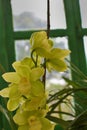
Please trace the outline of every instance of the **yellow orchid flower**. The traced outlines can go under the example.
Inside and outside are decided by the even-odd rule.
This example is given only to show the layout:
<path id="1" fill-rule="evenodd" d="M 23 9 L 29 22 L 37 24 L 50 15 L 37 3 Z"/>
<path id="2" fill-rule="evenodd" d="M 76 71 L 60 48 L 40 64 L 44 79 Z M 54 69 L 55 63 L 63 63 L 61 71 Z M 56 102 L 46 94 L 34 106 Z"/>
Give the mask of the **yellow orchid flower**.
<path id="1" fill-rule="evenodd" d="M 49 57 L 49 53 L 52 48 L 53 44 L 53 41 L 47 38 L 47 33 L 44 31 L 39 31 L 41 32 L 36 32 L 31 35 L 30 42 L 32 46 L 32 48 L 31 46 L 32 50 L 36 50 L 34 51 L 39 55 L 43 57 L 47 57 L 45 58 Z"/>
<path id="2" fill-rule="evenodd" d="M 44 69 L 39 67 L 31 69 L 28 65 L 24 64 L 22 64 L 18 62 L 16 63 L 15 61 L 15 65 L 13 63 L 13 66 L 15 66 L 14 69 L 15 67 L 16 72 L 11 72 L 3 74 L 2 76 L 7 82 L 16 84 L 18 86 L 18 90 L 25 96 L 27 97 L 30 90 L 33 85 L 32 85 L 34 81 L 34 84 L 36 80 L 36 83 L 38 79 L 39 80 L 44 73 Z"/>
<path id="3" fill-rule="evenodd" d="M 30 111 L 24 111 L 18 110 L 14 117 L 13 118 L 14 121 L 17 125 L 18 123 L 18 130 L 37 130 L 35 129 L 40 130 L 54 130 L 54 124 L 52 124 L 49 120 L 44 117 L 44 116 L 43 110 L 34 111 L 28 112 Z M 43 114 L 41 114 L 42 112 Z"/>
<path id="4" fill-rule="evenodd" d="M 33 96 L 28 100 L 26 100 L 22 106 L 23 110 L 28 111 L 28 110 L 31 111 L 41 109 L 46 107 L 46 102 L 47 100 L 45 94 L 44 95 L 36 97 L 33 97 Z"/>
<path id="5" fill-rule="evenodd" d="M 32 68 L 28 65 L 30 65 L 30 59 L 27 59 L 27 63 L 26 60 L 25 58 L 24 60 L 15 62 L 14 64 L 13 62 L 13 66 L 16 72 L 11 72 L 3 74 L 2 76 L 6 81 L 10 83 L 10 85 L 7 89 L 6 87 L 5 89 L 0 91 L 0 95 L 4 97 L 8 96 L 9 98 L 7 105 L 8 109 L 12 111 L 16 109 L 20 104 L 20 101 L 24 102 L 24 98 L 22 97 L 25 97 L 30 100 L 31 100 L 32 95 L 33 96 L 37 96 L 44 95 L 44 86 L 42 82 L 40 80 L 41 77 L 44 73 L 44 69 L 39 67 L 35 68 Z"/>
<path id="6" fill-rule="evenodd" d="M 54 70 L 61 72 L 65 71 L 67 68 L 67 66 L 64 60 L 64 59 L 68 54 L 69 56 L 70 51 L 65 49 L 55 48 L 53 48 L 53 42 L 52 40 L 47 38 L 47 33 L 44 31 L 39 31 L 41 32 L 36 32 L 31 35 L 30 42 L 32 46 L 32 50 L 33 50 L 35 51 L 37 55 L 41 56 L 42 58 L 46 58 L 46 66 L 49 71 Z"/>
<path id="7" fill-rule="evenodd" d="M 65 57 L 71 52 L 68 50 L 57 48 L 53 48 L 53 41 L 50 39 L 48 39 L 47 34 L 45 31 L 41 31 L 32 34 L 30 39 L 31 47 L 31 58 L 26 57 L 23 60 L 14 62 L 12 65 L 14 69 L 14 72 L 9 72 L 2 75 L 5 81 L 9 83 L 8 87 L 0 91 L 0 96 L 7 98 L 8 98 L 7 106 L 8 110 L 12 111 L 16 110 L 15 113 L 16 113 L 13 117 L 14 122 L 18 125 L 18 130 L 54 130 L 54 124 L 47 119 L 46 117 L 49 107 L 48 109 L 47 102 L 47 96 L 45 90 L 44 82 L 43 79 L 46 72 L 45 69 L 48 69 L 49 71 L 53 70 L 60 71 L 65 71 L 67 68 L 67 66 L 64 60 L 65 60 Z"/>
<path id="8" fill-rule="evenodd" d="M 53 48 L 50 52 L 49 58 L 47 58 L 46 66 L 49 71 L 54 70 L 61 72 L 65 71 L 67 69 L 67 65 L 65 61 L 64 60 L 65 57 L 69 55 L 70 51 L 65 49 L 55 48 Z"/>

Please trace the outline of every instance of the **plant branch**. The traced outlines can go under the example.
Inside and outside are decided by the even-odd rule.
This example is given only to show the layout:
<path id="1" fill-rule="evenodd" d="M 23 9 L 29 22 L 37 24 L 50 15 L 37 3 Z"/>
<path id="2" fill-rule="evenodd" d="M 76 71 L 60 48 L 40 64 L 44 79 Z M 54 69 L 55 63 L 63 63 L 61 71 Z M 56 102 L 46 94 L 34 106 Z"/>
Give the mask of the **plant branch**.
<path id="1" fill-rule="evenodd" d="M 49 40 L 50 27 L 50 0 L 47 0 L 47 37 Z M 44 88 L 45 88 L 46 80 L 46 59 L 44 59 L 44 67 L 45 71 L 43 76 L 43 80 L 42 78 L 44 84 Z"/>
<path id="2" fill-rule="evenodd" d="M 36 68 L 37 64 L 38 56 L 36 54 L 36 62 L 33 56 L 33 54 L 35 51 L 34 49 L 31 53 L 31 57 L 33 62 L 34 62 Z"/>
<path id="3" fill-rule="evenodd" d="M 49 40 L 50 27 L 50 0 L 47 0 L 47 36 Z"/>

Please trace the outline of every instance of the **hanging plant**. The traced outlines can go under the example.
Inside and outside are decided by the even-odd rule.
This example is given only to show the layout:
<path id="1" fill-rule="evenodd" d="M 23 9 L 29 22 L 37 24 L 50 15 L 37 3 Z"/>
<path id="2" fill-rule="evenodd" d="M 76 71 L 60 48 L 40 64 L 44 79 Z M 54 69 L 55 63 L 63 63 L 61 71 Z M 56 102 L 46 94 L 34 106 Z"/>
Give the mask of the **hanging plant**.
<path id="1" fill-rule="evenodd" d="M 23 60 L 14 62 L 12 65 L 14 69 L 14 72 L 9 72 L 2 75 L 5 81 L 9 83 L 8 87 L 5 88 L 0 91 L 0 95 L 5 98 L 8 98 L 7 105 L 7 109 L 10 111 L 15 111 L 15 113 L 13 116 L 13 120 L 18 127 L 18 130 L 54 130 L 55 122 L 56 122 L 55 119 L 51 119 L 49 115 L 48 114 L 50 110 L 49 107 L 48 102 L 47 104 L 48 95 L 46 91 L 46 83 L 45 85 L 46 79 L 46 70 L 50 71 L 48 72 L 55 71 L 62 72 L 67 70 L 67 65 L 65 61 L 65 58 L 68 54 L 69 56 L 70 51 L 68 50 L 58 48 L 54 48 L 54 42 L 49 38 L 50 24 L 50 20 L 49 15 L 50 17 L 49 6 L 49 0 L 47 1 L 48 3 L 48 21 L 47 32 L 45 31 L 41 31 L 33 33 L 30 38 L 31 49 L 31 56 L 29 57 L 24 58 Z M 65 123 L 64 120 L 63 123 Z"/>
<path id="2" fill-rule="evenodd" d="M 31 47 L 31 57 L 27 57 L 20 61 L 17 61 L 12 64 L 13 68 L 14 68 L 15 72 L 9 72 L 2 75 L 3 78 L 9 83 L 8 87 L 0 91 L 0 95 L 3 97 L 4 97 L 8 98 L 7 107 L 9 111 L 16 111 L 15 115 L 13 117 L 14 122 L 18 125 L 18 130 L 35 130 L 36 128 L 39 130 L 54 130 L 54 123 L 51 123 L 49 119 L 46 118 L 46 116 L 49 111 L 49 107 L 47 103 L 47 99 L 48 97 L 45 88 L 45 83 L 44 83 L 46 79 L 44 80 L 43 81 L 43 77 L 46 73 L 45 69 L 46 69 L 51 72 L 52 71 L 54 70 L 59 71 L 64 71 L 67 69 L 67 65 L 64 60 L 64 58 L 71 52 L 68 50 L 63 50 L 59 48 L 54 48 L 53 46 L 53 42 L 52 40 L 47 38 L 47 33 L 44 31 L 39 31 L 41 32 L 36 32 L 32 34 L 30 39 Z"/>

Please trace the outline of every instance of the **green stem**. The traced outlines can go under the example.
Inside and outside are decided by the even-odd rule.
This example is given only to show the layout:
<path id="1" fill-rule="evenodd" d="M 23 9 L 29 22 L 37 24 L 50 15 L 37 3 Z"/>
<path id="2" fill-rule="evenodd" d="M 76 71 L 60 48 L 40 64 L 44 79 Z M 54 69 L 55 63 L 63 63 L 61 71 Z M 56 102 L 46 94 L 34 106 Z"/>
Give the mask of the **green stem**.
<path id="1" fill-rule="evenodd" d="M 58 110 L 61 111 L 62 111 L 61 108 L 61 104 L 58 105 Z M 60 119 L 62 119 L 62 114 L 60 112 L 59 115 Z"/>
<path id="2" fill-rule="evenodd" d="M 37 67 L 37 63 L 38 57 L 36 54 L 36 62 L 35 60 L 33 56 L 33 55 L 35 51 L 34 49 L 31 53 L 31 57 L 33 62 L 34 62 L 36 68 Z"/>
<path id="3" fill-rule="evenodd" d="M 38 59 L 38 55 L 36 55 L 36 66 L 37 68 Z"/>

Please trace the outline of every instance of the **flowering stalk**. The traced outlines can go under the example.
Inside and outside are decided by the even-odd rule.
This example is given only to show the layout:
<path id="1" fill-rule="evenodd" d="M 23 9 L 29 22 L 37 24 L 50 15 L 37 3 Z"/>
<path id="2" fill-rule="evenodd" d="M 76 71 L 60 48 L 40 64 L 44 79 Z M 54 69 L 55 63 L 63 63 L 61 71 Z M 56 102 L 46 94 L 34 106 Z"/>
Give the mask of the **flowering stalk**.
<path id="1" fill-rule="evenodd" d="M 52 70 L 61 71 L 65 71 L 67 68 L 67 66 L 64 60 L 64 58 L 71 52 L 68 50 L 63 50 L 59 48 L 54 48 L 53 46 L 53 42 L 52 40 L 48 38 L 47 33 L 44 31 L 39 31 L 41 32 L 36 32 L 32 34 L 30 39 L 31 47 L 31 57 L 27 57 L 20 61 L 17 61 L 12 64 L 13 68 L 14 68 L 15 72 L 9 72 L 2 75 L 2 76 L 5 80 L 5 81 L 9 83 L 8 87 L 3 89 L 0 91 L 0 95 L 3 97 L 8 98 L 7 107 L 9 111 L 16 111 L 15 115 L 13 117 L 14 122 L 18 125 L 18 130 L 36 130 L 34 129 L 43 130 L 54 130 L 54 126 L 46 116 L 49 110 L 49 108 L 47 102 L 47 95 L 45 91 L 44 86 L 42 79 L 46 74 L 46 68 L 50 73 Z M 43 59 L 47 60 L 46 61 L 45 64 L 45 68 L 44 65 Z"/>
<path id="2" fill-rule="evenodd" d="M 47 0 L 47 37 L 49 40 L 50 27 L 50 0 Z M 45 89 L 46 83 L 46 59 L 44 57 L 44 66 L 45 72 L 43 76 L 43 79 L 44 87 Z"/>
<path id="3" fill-rule="evenodd" d="M 47 0 L 47 36 L 49 40 L 50 27 L 50 0 Z"/>

